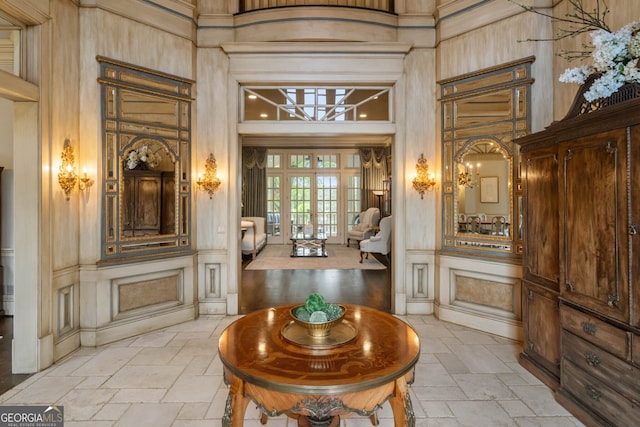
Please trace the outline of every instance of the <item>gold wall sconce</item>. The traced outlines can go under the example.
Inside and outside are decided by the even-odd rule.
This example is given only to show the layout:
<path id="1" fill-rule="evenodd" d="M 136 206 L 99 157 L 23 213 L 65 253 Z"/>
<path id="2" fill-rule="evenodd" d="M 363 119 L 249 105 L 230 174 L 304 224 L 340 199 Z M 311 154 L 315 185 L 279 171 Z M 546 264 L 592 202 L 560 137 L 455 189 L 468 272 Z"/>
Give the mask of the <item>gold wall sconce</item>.
<path id="1" fill-rule="evenodd" d="M 61 188 L 64 192 L 67 200 L 70 200 L 70 194 L 78 181 L 80 181 L 78 185 L 79 189 L 84 191 L 84 190 L 93 185 L 94 181 L 90 178 L 87 177 L 86 170 L 81 178 L 78 177 L 74 163 L 74 159 L 73 148 L 71 147 L 70 140 L 67 138 L 64 143 L 63 150 L 61 156 L 61 164 L 59 168 L 58 181 Z"/>
<path id="2" fill-rule="evenodd" d="M 416 167 L 416 175 L 412 181 L 413 187 L 420 195 L 422 200 L 426 191 L 433 191 L 435 187 L 436 182 L 434 177 L 432 173 L 429 173 L 429 169 L 427 161 L 421 153 L 421 155 L 417 162 Z"/>
<path id="3" fill-rule="evenodd" d="M 467 188 L 473 188 L 474 186 L 472 168 L 474 167 L 468 163 L 464 165 L 464 170 L 461 170 L 458 176 L 458 185 L 463 186 Z"/>
<path id="4" fill-rule="evenodd" d="M 197 181 L 198 188 L 209 193 L 210 199 L 212 199 L 212 196 L 218 191 L 221 186 L 221 180 L 217 176 L 217 166 L 216 161 L 213 155 L 214 154 L 210 154 L 205 163 L 205 169 L 204 176 L 200 175 Z"/>

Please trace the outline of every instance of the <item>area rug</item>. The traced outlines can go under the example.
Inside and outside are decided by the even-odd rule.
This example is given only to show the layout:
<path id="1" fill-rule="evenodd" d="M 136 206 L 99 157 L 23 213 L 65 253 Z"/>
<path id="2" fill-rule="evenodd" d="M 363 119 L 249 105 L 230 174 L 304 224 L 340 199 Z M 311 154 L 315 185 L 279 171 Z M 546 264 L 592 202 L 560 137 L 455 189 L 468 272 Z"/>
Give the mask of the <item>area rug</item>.
<path id="1" fill-rule="evenodd" d="M 261 270 L 314 269 L 370 269 L 381 270 L 386 269 L 386 266 L 378 261 L 373 255 L 369 255 L 369 258 L 360 263 L 360 253 L 357 248 L 338 245 L 326 245 L 328 257 L 291 257 L 291 245 L 267 245 L 258 255 L 246 268 L 246 270 Z"/>

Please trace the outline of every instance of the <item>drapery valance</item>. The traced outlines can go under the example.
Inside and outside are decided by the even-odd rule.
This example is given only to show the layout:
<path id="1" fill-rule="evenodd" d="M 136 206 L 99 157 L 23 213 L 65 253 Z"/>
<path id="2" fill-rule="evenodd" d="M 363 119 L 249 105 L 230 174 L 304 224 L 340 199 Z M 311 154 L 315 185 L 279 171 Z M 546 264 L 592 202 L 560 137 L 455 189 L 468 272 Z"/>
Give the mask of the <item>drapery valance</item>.
<path id="1" fill-rule="evenodd" d="M 243 216 L 249 216 L 266 217 L 267 202 L 266 195 L 266 180 L 267 148 L 255 148 L 249 147 L 242 150 L 242 162 L 243 166 L 242 175 L 242 190 Z"/>
<path id="2" fill-rule="evenodd" d="M 250 169 L 255 167 L 261 169 L 265 169 L 267 165 L 267 148 L 243 148 L 242 153 L 242 160 L 243 168 Z"/>

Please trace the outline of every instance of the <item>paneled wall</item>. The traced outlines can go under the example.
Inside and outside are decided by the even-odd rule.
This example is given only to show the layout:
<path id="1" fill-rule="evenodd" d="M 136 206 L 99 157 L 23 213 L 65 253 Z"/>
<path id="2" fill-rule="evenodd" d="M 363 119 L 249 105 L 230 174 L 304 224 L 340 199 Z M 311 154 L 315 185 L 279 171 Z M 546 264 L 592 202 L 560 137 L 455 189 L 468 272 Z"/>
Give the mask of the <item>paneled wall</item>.
<path id="1" fill-rule="evenodd" d="M 393 207 L 395 226 L 393 249 L 393 308 L 396 313 L 434 313 L 442 318 L 514 338 L 520 337 L 520 265 L 516 262 L 469 258 L 439 252 L 439 231 L 442 224 L 440 188 L 422 198 L 410 187 L 417 158 L 423 153 L 434 171 L 440 173 L 440 131 L 436 81 L 535 55 L 533 66 L 532 130 L 539 130 L 566 112 L 577 87 L 558 83 L 557 76 L 568 64 L 553 56 L 553 44 L 518 41 L 552 36 L 553 30 L 548 19 L 527 13 L 506 0 L 396 1 L 397 15 L 310 7 L 305 13 L 277 9 L 260 14 L 235 15 L 237 1 L 207 0 L 192 1 L 118 0 L 67 1 L 1 0 L 1 9 L 25 25 L 25 102 L 15 102 L 13 144 L 22 150 L 14 155 L 14 194 L 12 208 L 24 214 L 15 220 L 15 270 L 21 272 L 16 288 L 16 339 L 14 346 L 21 373 L 41 369 L 81 345 L 97 345 L 189 319 L 200 313 L 236 313 L 238 307 L 239 255 L 240 139 L 241 134 L 278 132 L 268 126 L 242 129 L 237 122 L 239 84 L 246 82 L 373 82 L 394 85 L 395 124 L 350 131 L 393 134 Z M 107 57 L 196 81 L 192 178 L 196 176 L 210 152 L 216 157 L 224 187 L 212 199 L 198 192 L 193 198 L 193 255 L 168 259 L 115 264 L 100 263 L 101 185 L 99 181 L 86 192 L 76 191 L 67 202 L 56 181 L 63 141 L 69 137 L 76 153 L 77 167 L 93 177 L 101 176 L 101 118 L 97 55 Z M 637 16 L 637 0 L 617 0 L 608 20 L 615 30 Z M 541 7 L 557 3 L 555 14 L 564 15 L 569 1 L 534 0 Z M 3 261 L 11 256 L 11 244 L 4 237 L 1 250 Z M 556 49 L 580 45 L 580 40 L 556 43 Z"/>
<path id="2" fill-rule="evenodd" d="M 86 147 L 84 160 L 95 168 L 96 186 L 81 200 L 80 209 L 83 214 L 80 222 L 83 238 L 80 242 L 81 261 L 79 310 L 80 345 L 99 345 L 193 318 L 197 315 L 195 255 L 165 258 L 139 259 L 134 262 L 101 262 L 100 255 L 102 213 L 103 207 L 101 198 L 102 150 L 101 96 L 96 80 L 100 72 L 96 56 L 101 56 L 195 81 L 195 55 L 193 22 L 190 18 L 194 8 L 184 4 L 175 3 L 173 11 L 140 4 L 131 9 L 118 2 L 100 2 L 100 8 L 79 8 L 80 34 L 80 139 Z"/>

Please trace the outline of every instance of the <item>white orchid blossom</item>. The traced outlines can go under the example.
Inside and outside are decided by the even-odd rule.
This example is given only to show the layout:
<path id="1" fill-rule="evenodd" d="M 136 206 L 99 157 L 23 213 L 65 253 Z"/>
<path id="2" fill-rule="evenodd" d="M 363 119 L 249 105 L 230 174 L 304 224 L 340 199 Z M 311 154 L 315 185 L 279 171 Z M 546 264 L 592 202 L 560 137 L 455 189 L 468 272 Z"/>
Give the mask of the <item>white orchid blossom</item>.
<path id="1" fill-rule="evenodd" d="M 559 82 L 584 84 L 586 79 L 592 75 L 598 75 L 584 96 L 586 100 L 590 102 L 610 96 L 626 83 L 640 82 L 640 71 L 637 66 L 640 58 L 640 22 L 635 21 L 626 25 L 616 32 L 611 32 L 601 29 L 590 32 L 594 49 L 591 55 L 594 64 L 567 69 L 559 78 Z"/>
<path id="2" fill-rule="evenodd" d="M 151 168 L 157 167 L 161 161 L 161 156 L 159 151 L 154 153 L 148 145 L 144 145 L 136 149 L 131 150 L 126 157 L 126 165 L 129 170 L 132 170 L 139 166 L 141 163 L 145 163 Z"/>

